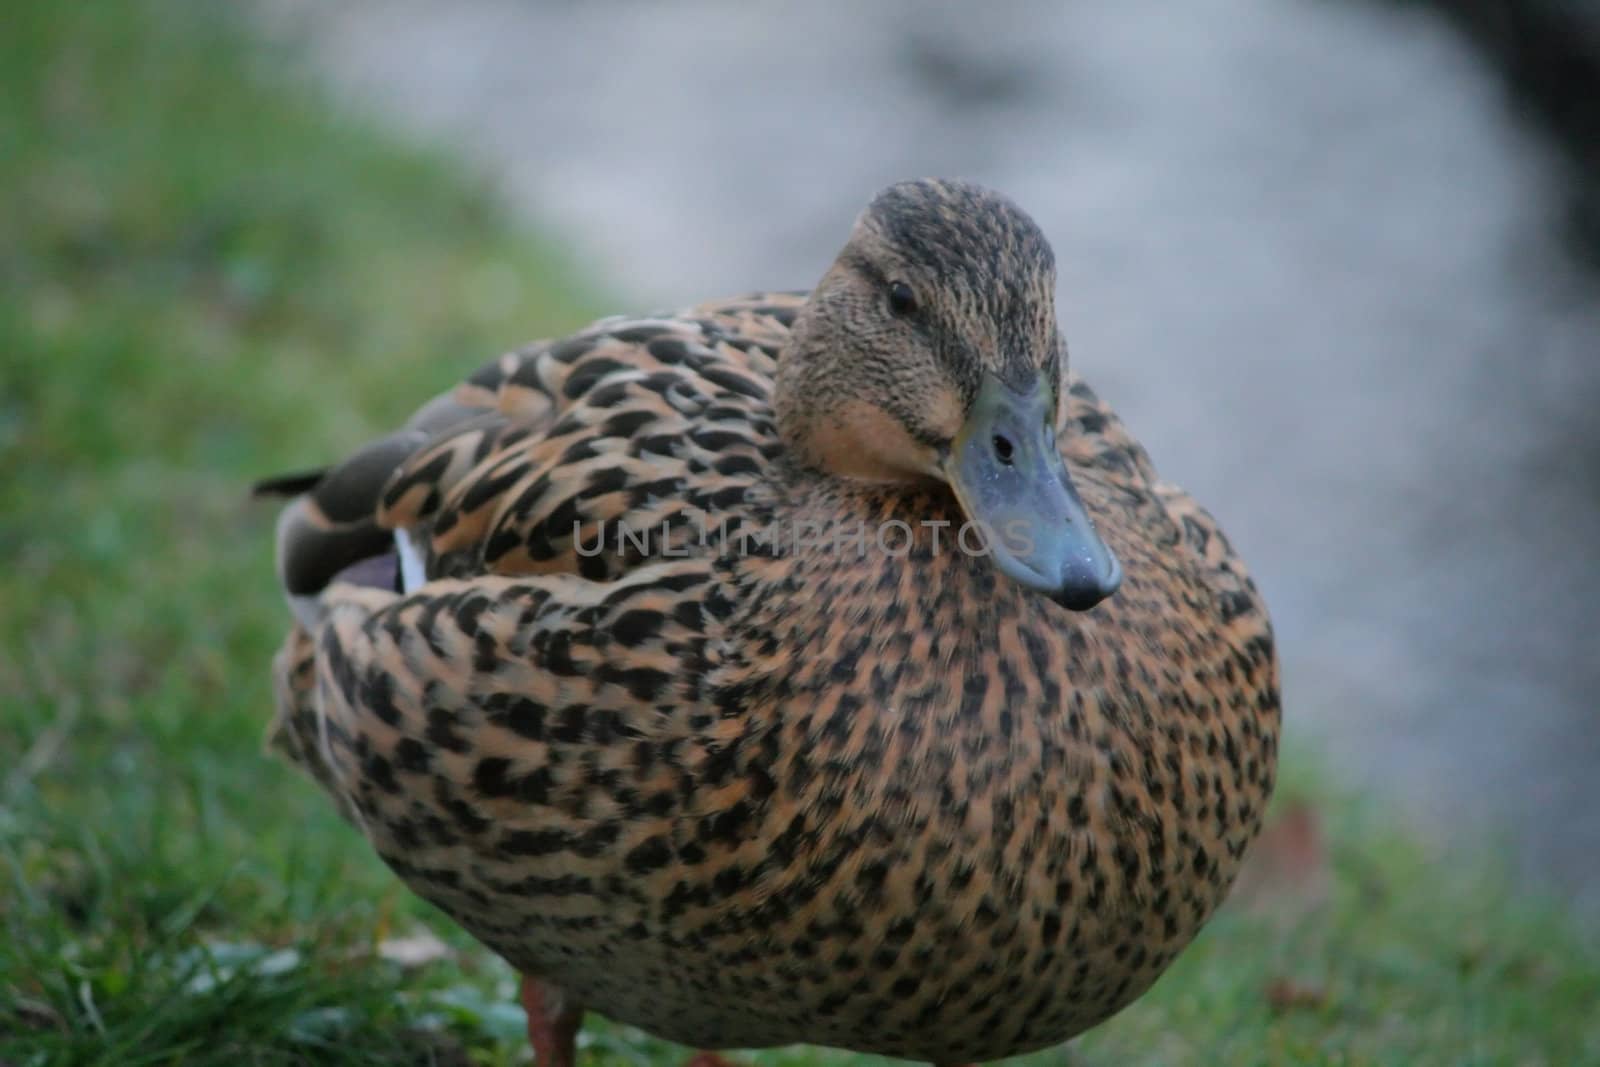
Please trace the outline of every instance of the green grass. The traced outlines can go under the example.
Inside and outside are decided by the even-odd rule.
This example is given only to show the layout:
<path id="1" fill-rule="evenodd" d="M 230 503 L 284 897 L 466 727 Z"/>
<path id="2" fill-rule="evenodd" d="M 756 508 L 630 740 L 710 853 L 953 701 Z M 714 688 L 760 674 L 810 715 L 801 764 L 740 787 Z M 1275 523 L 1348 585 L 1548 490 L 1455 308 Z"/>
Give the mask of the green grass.
<path id="1" fill-rule="evenodd" d="M 511 1063 L 526 1058 L 509 973 L 401 890 L 309 784 L 259 750 L 270 703 L 266 667 L 287 620 L 269 574 L 271 510 L 245 498 L 252 477 L 333 458 L 383 429 L 492 353 L 606 310 L 571 279 L 562 257 L 512 222 L 490 193 L 442 161 L 339 114 L 293 80 L 295 58 L 254 42 L 200 6 L 121 2 L 9 5 L 0 38 L 0 942 L 0 1064 L 21 1065 Z M 1147 999 L 1046 1063 L 1600 1063 L 1600 961 L 1556 904 L 1523 902 L 1470 864 L 1446 863 L 1327 799 L 1334 869 L 1330 902 L 1294 923 L 1237 912 L 1217 921 Z M 667 1063 L 680 1053 L 626 1029 L 590 1026 L 592 1062 Z M 431 924 L 458 951 L 409 973 L 375 956 L 378 943 Z M 796 1049 L 751 1057 L 772 1065 L 852 1060 Z M 1268 987 L 1287 978 L 1307 994 L 1275 1008 Z"/>

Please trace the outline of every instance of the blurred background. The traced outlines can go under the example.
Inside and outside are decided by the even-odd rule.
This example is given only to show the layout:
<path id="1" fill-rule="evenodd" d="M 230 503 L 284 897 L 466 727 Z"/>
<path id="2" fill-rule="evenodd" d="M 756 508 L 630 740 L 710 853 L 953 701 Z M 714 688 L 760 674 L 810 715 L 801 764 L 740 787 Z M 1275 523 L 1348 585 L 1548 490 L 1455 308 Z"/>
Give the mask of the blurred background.
<path id="1" fill-rule="evenodd" d="M 1264 586 L 1281 632 L 1290 743 L 1326 751 L 1330 775 L 1395 800 L 1432 827 L 1497 840 L 1522 863 L 1592 896 L 1600 881 L 1600 315 L 1595 196 L 1600 173 L 1600 7 L 1575 3 L 1192 2 L 1057 3 L 596 4 L 479 0 L 468 3 L 267 3 L 263 10 L 313 46 L 319 72 L 362 106 L 454 146 L 532 219 L 563 236 L 624 308 L 669 307 L 753 287 L 806 288 L 825 267 L 874 190 L 904 176 L 963 175 L 1008 192 L 1036 217 L 1057 246 L 1063 321 L 1075 365 L 1121 412 L 1167 476 L 1189 487 L 1222 519 Z"/>
<path id="2" fill-rule="evenodd" d="M 271 507 L 247 499 L 253 478 L 324 463 L 382 432 L 495 352 L 611 314 L 815 281 L 876 189 L 906 176 L 966 176 L 1006 191 L 1037 218 L 1057 249 L 1061 316 L 1075 366 L 1120 412 L 1161 469 L 1216 512 L 1268 595 L 1285 664 L 1286 758 L 1279 806 L 1229 907 L 1147 998 L 1043 1063 L 1600 1063 L 1600 416 L 1600 4 L 1583 0 L 1189 0 L 811 3 L 344 0 L 101 0 L 93 5 L 0 2 L 0 1065 L 526 1063 L 512 975 L 397 884 L 310 785 L 258 748 L 271 704 L 266 667 L 288 621 L 270 572 Z M 624 1028 L 588 1027 L 586 1063 L 676 1063 L 682 1054 Z M 866 1062 L 801 1050 L 750 1058 L 769 1067 Z"/>

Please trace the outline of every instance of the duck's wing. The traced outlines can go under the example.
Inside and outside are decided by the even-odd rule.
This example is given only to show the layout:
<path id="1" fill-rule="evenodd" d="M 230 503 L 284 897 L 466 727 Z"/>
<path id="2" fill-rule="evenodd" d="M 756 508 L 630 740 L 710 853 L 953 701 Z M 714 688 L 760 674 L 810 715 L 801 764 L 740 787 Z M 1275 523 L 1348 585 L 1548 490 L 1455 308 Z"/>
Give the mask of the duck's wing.
<path id="1" fill-rule="evenodd" d="M 1069 371 L 1058 426 L 1062 454 L 1074 471 L 1086 471 L 1093 477 L 1142 490 L 1156 482 L 1156 470 L 1143 447 L 1126 428 L 1112 407 L 1104 401 L 1074 371 Z"/>
<path id="2" fill-rule="evenodd" d="M 273 666 L 278 712 L 269 740 L 310 772 L 413 886 L 473 925 L 472 900 L 491 891 L 481 879 L 469 886 L 460 871 L 475 864 L 483 878 L 582 878 L 625 866 L 647 875 L 659 848 L 648 828 L 682 813 L 681 776 L 715 755 L 720 726 L 701 721 L 723 655 L 717 632 L 734 603 L 694 523 L 733 525 L 756 514 L 776 441 L 768 400 L 774 361 L 800 297 L 762 295 L 652 320 L 608 320 L 560 342 L 536 345 L 498 359 L 398 430 L 324 473 L 290 476 L 266 487 L 299 492 L 280 521 L 279 567 L 298 620 Z M 393 583 L 347 580 L 389 549 L 397 534 L 416 548 L 422 571 Z M 578 552 L 601 523 L 623 525 L 648 536 L 589 556 Z"/>
<path id="3" fill-rule="evenodd" d="M 298 494 L 283 512 L 278 529 L 279 577 L 302 622 L 313 622 L 320 594 L 340 575 L 371 582 L 366 560 L 389 559 L 387 586 L 403 591 L 435 578 L 498 574 L 575 573 L 597 580 L 612 579 L 645 561 L 707 548 L 734 529 L 779 447 L 768 400 L 776 358 L 802 294 L 758 294 L 657 318 L 604 320 L 570 337 L 513 351 L 487 364 L 449 393 L 432 400 L 401 428 L 328 469 L 270 479 L 256 485 L 257 493 Z"/>
<path id="4" fill-rule="evenodd" d="M 515 421 L 487 448 L 479 435 L 496 431 L 469 426 L 440 436 L 415 452 L 389 480 L 377 516 L 386 527 L 416 531 L 430 577 L 493 574 L 577 573 L 596 580 L 614 578 L 636 565 L 714 543 L 727 519 L 738 516 L 779 448 L 769 400 L 777 345 L 739 331 L 729 313 L 614 322 L 568 339 L 531 359 L 494 367 L 498 395 L 535 394 L 546 407 L 548 421 L 535 432 L 522 432 Z"/>
<path id="5" fill-rule="evenodd" d="M 1116 513 L 1117 519 L 1100 527 L 1125 565 L 1136 565 L 1153 587 L 1150 594 L 1167 601 L 1161 611 L 1194 613 L 1204 626 L 1225 634 L 1240 669 L 1269 672 L 1260 691 L 1276 694 L 1278 670 L 1273 633 L 1266 603 L 1244 563 L 1213 516 L 1183 488 L 1160 478 L 1146 451 L 1128 431 L 1115 411 L 1076 376 L 1070 374 L 1059 442 L 1093 515 L 1097 508 Z"/>

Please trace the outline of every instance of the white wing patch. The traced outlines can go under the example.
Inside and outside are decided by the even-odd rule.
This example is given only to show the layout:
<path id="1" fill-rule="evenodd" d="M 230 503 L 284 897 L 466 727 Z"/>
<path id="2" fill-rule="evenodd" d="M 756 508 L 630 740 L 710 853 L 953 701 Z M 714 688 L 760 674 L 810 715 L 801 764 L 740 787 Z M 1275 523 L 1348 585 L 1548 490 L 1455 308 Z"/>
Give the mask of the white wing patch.
<path id="1" fill-rule="evenodd" d="M 400 568 L 402 592 L 411 593 L 427 582 L 424 559 L 405 529 L 395 529 L 394 538 Z"/>

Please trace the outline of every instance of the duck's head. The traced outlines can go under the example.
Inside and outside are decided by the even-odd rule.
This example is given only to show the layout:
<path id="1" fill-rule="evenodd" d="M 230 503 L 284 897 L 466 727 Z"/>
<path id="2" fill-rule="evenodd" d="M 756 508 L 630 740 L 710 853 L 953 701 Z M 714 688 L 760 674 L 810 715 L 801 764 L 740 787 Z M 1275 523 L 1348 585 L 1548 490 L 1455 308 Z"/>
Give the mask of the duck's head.
<path id="1" fill-rule="evenodd" d="M 774 401 L 780 432 L 799 461 L 841 478 L 912 485 L 932 479 L 949 485 L 969 519 L 984 526 L 993 563 L 1009 577 L 1073 610 L 1086 610 L 1114 593 L 1121 579 L 1121 567 L 1092 524 L 1055 444 L 1066 350 L 1056 326 L 1054 253 L 1032 218 L 996 192 L 966 183 L 926 180 L 894 184 L 874 198 L 794 324 L 792 340 L 780 359 Z"/>

